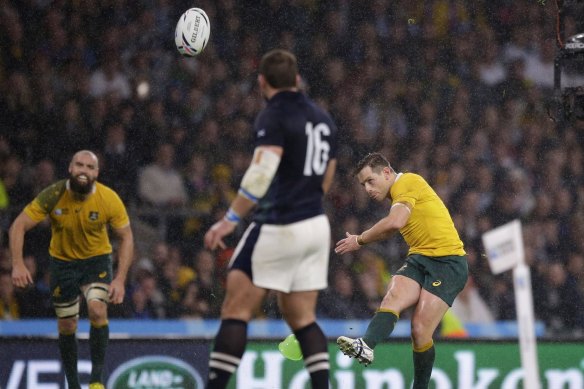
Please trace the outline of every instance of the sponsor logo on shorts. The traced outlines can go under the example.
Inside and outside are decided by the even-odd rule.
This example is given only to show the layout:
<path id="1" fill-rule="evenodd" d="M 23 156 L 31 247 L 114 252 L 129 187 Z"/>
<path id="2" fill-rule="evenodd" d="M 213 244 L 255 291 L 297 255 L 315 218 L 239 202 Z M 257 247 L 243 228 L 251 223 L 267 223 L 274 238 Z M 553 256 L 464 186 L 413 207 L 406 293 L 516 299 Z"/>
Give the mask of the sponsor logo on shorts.
<path id="1" fill-rule="evenodd" d="M 102 279 L 106 277 L 107 276 L 107 272 L 105 271 L 103 272 L 102 272 L 97 276 Z"/>
<path id="2" fill-rule="evenodd" d="M 441 285 L 443 283 L 439 280 L 437 280 L 433 282 L 432 285 L 432 286 L 437 287 Z"/>
<path id="3" fill-rule="evenodd" d="M 60 286 L 57 286 L 53 291 L 52 295 L 54 296 L 52 297 L 59 297 L 61 294 L 61 290 Z"/>

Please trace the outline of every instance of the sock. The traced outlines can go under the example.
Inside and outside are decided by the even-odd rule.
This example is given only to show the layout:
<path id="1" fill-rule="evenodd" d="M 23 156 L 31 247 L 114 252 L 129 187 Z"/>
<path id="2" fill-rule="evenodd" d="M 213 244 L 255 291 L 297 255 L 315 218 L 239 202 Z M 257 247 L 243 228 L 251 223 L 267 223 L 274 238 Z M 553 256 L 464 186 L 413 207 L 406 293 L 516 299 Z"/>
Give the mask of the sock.
<path id="1" fill-rule="evenodd" d="M 418 349 L 414 348 L 413 352 L 414 372 L 414 380 L 413 389 L 427 389 L 429 384 L 430 379 L 435 358 L 435 349 L 432 341 Z"/>
<path id="2" fill-rule="evenodd" d="M 238 367 L 244 352 L 247 341 L 247 322 L 241 320 L 231 319 L 225 319 L 221 321 L 220 328 L 215 338 L 215 342 L 213 352 L 211 352 L 209 364 L 209 375 L 206 389 L 224 389 L 227 385 L 232 375 Z"/>
<path id="3" fill-rule="evenodd" d="M 108 345 L 109 335 L 109 327 L 108 323 L 97 328 L 92 322 L 90 327 L 89 342 L 92 367 L 90 383 L 96 383 L 94 382 L 102 383 L 103 368 L 104 366 L 106 351 Z"/>
<path id="4" fill-rule="evenodd" d="M 303 355 L 305 366 L 310 375 L 313 389 L 329 389 L 329 373 L 330 365 L 326 337 L 317 323 L 314 322 L 298 330 L 294 331 L 296 338 L 300 344 Z"/>
<path id="5" fill-rule="evenodd" d="M 58 343 L 62 361 L 69 389 L 82 389 L 79 382 L 77 365 L 78 361 L 78 342 L 75 333 L 71 334 L 63 334 L 59 333 Z"/>
<path id="6" fill-rule="evenodd" d="M 390 336 L 400 315 L 390 310 L 378 310 L 369 324 L 363 339 L 367 345 L 373 349 L 377 344 L 385 340 Z"/>

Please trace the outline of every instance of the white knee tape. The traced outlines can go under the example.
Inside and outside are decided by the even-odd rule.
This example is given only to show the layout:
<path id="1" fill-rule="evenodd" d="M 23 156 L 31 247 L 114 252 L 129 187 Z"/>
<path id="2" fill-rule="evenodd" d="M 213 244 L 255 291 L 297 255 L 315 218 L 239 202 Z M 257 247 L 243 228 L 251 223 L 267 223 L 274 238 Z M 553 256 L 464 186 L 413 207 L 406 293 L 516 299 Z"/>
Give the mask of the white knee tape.
<path id="1" fill-rule="evenodd" d="M 56 316 L 60 319 L 70 318 L 79 316 L 79 297 L 73 301 L 62 303 L 55 303 L 54 305 Z"/>
<path id="2" fill-rule="evenodd" d="M 88 285 L 87 289 L 85 291 L 85 298 L 87 302 L 94 300 L 98 300 L 103 302 L 107 304 L 109 301 L 109 285 L 102 283 L 93 283 Z"/>

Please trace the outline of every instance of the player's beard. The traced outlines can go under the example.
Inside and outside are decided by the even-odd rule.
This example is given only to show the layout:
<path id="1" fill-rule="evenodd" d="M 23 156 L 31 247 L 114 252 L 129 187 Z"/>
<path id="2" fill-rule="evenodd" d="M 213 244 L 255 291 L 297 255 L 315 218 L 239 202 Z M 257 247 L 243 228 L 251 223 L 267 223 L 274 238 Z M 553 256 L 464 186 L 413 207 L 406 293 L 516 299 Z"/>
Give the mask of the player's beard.
<path id="1" fill-rule="evenodd" d="M 90 177 L 87 177 L 87 182 L 85 183 L 79 182 L 75 176 L 71 175 L 69 181 L 70 185 L 70 189 L 74 192 L 81 195 L 85 195 L 89 194 L 92 190 L 95 180 Z"/>

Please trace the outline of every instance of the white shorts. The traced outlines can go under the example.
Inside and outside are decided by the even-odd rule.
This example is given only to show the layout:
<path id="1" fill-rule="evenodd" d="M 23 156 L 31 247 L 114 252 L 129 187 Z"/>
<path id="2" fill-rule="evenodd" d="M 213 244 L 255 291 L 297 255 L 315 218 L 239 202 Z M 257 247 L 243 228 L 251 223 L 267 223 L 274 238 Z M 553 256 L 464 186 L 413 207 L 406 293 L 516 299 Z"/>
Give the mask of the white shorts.
<path id="1" fill-rule="evenodd" d="M 248 228 L 238 244 L 230 261 L 229 269 L 238 269 L 247 273 L 254 285 L 259 287 L 283 292 L 320 290 L 327 288 L 329 255 L 331 242 L 331 233 L 329 221 L 326 215 L 320 215 L 315 217 L 286 225 L 258 224 L 252 223 Z"/>

